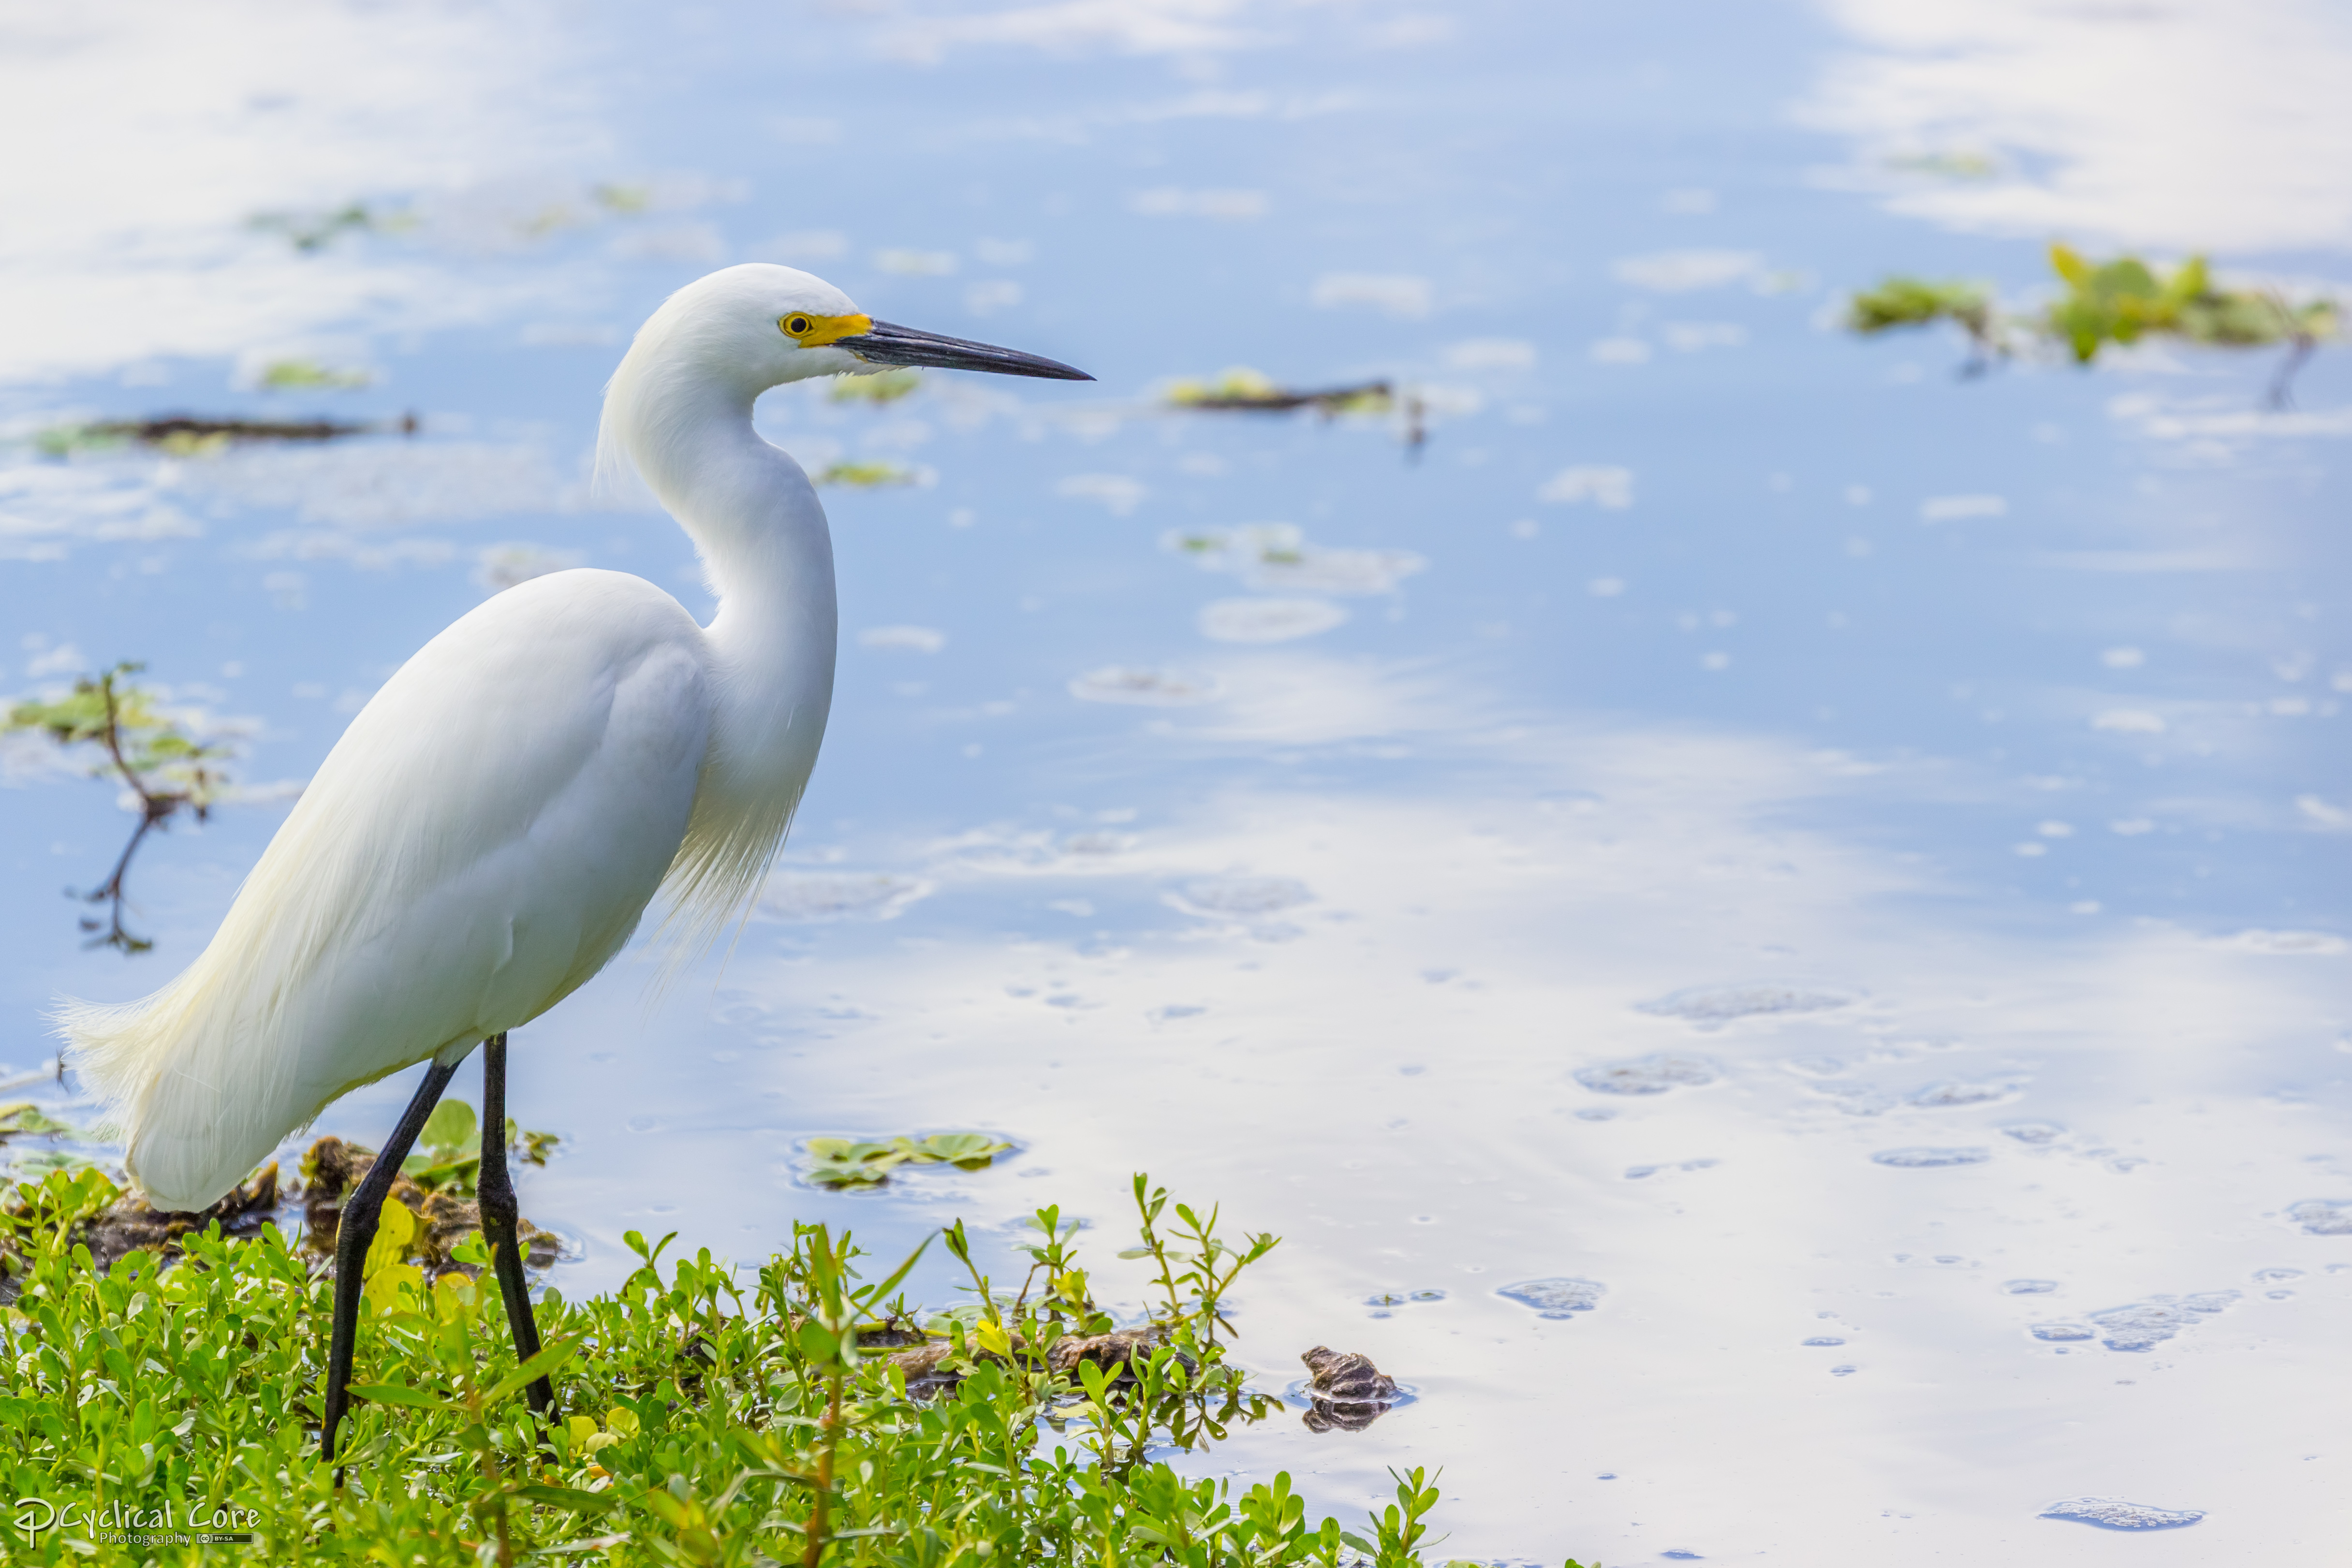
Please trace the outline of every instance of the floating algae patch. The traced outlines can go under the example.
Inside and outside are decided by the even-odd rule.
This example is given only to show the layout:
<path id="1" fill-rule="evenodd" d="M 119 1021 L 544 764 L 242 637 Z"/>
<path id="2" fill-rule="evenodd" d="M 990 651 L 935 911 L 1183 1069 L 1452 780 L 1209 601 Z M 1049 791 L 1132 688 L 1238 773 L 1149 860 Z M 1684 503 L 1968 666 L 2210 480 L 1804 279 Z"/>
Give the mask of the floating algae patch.
<path id="1" fill-rule="evenodd" d="M 2174 1511 L 2116 1499 L 2084 1498 L 2053 1502 L 2037 1517 L 2081 1522 L 2105 1529 L 2122 1531 L 2145 1531 L 2179 1528 L 2194 1524 L 2207 1517 L 2202 1511 Z"/>
<path id="2" fill-rule="evenodd" d="M 1329 548 L 1310 543 L 1297 525 L 1266 522 L 1229 528 L 1178 531 L 1163 537 L 1164 545 L 1193 559 L 1204 570 L 1233 573 L 1255 589 L 1302 591 L 1342 594 L 1375 594 L 1391 591 L 1403 579 L 1427 568 L 1427 558 L 1407 550 Z"/>
<path id="3" fill-rule="evenodd" d="M 1769 982 L 1749 984 L 1730 984 L 1688 988 L 1636 1006 L 1637 1010 L 1655 1015 L 1680 1018 L 1705 1027 L 1714 1027 L 1744 1017 L 1818 1012 L 1845 1007 L 1854 999 L 1850 994 Z"/>
<path id="4" fill-rule="evenodd" d="M 835 378 L 827 394 L 828 401 L 838 403 L 862 402 L 873 405 L 886 405 L 918 391 L 923 382 L 920 373 L 913 369 L 901 368 L 873 374 L 849 374 Z"/>
<path id="5" fill-rule="evenodd" d="M 820 486 L 842 486 L 866 489 L 927 485 L 934 481 L 930 470 L 891 461 L 840 461 L 832 462 L 811 476 L 814 484 Z"/>
<path id="6" fill-rule="evenodd" d="M 1947 1167 L 1983 1163 L 1990 1159 L 1990 1149 L 1981 1146 L 1938 1147 L 1935 1146 L 1911 1146 L 1876 1152 L 1871 1157 L 1874 1163 L 1896 1168 L 1913 1169 Z"/>
<path id="7" fill-rule="evenodd" d="M 1541 1318 L 1566 1320 L 1573 1313 L 1594 1311 L 1607 1288 L 1603 1282 L 1581 1278 L 1564 1277 L 1534 1280 L 1499 1288 L 1496 1294 L 1535 1310 Z"/>
<path id="8" fill-rule="evenodd" d="M 1715 1082 L 1720 1073 L 1717 1063 L 1706 1057 L 1671 1053 L 1656 1053 L 1637 1058 L 1604 1063 L 1577 1070 L 1573 1075 L 1576 1081 L 1592 1092 L 1620 1095 L 1653 1095 L 1681 1087 L 1700 1086 Z"/>
<path id="9" fill-rule="evenodd" d="M 1074 678 L 1067 685 L 1072 695 L 1085 702 L 1167 706 L 1192 706 L 1215 700 L 1223 695 L 1220 683 L 1213 676 L 1155 668 L 1114 665 L 1100 668 Z"/>

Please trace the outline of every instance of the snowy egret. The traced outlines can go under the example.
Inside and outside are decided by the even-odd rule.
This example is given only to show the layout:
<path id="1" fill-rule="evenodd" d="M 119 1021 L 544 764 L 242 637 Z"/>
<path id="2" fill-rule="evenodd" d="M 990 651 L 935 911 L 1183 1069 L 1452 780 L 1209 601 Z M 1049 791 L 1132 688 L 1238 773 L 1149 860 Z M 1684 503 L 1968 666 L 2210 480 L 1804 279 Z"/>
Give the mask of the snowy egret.
<path id="1" fill-rule="evenodd" d="M 1092 378 L 1045 358 L 873 321 L 835 287 L 794 268 L 752 263 L 715 272 L 673 295 L 644 325 L 606 389 L 599 472 L 633 465 L 693 539 L 719 607 L 708 628 L 654 584 L 621 572 L 574 569 L 502 591 L 426 643 L 357 715 L 260 859 L 204 954 L 156 994 L 123 1006 L 65 1003 L 58 1015 L 74 1062 L 108 1104 L 133 1178 L 161 1209 L 202 1210 L 339 1095 L 428 1059 L 424 1082 L 341 1214 L 321 1448 L 331 1458 L 346 1399 L 365 1255 L 394 1176 L 457 1065 L 485 1043 L 480 1212 L 520 1356 L 537 1352 L 505 1159 L 505 1033 L 541 1014 L 596 974 L 627 941 L 656 892 L 667 894 L 669 933 L 689 952 L 742 911 L 781 845 L 813 768 L 828 716 L 835 662 L 836 605 L 828 523 L 809 479 L 791 457 L 754 434 L 751 405 L 762 392 L 788 382 L 898 366 L 931 366 L 1067 380 Z M 545 1379 L 530 1388 L 533 1409 L 548 1407 Z"/>

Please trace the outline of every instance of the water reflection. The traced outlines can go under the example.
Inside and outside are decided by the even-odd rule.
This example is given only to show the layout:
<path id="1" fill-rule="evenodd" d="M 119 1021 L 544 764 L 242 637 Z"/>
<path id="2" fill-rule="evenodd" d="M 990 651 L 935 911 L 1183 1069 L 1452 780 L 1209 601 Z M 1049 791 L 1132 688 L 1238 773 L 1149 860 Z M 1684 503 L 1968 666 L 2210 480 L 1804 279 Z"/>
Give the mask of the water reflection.
<path id="1" fill-rule="evenodd" d="M 2205 1515 L 2182 1539 L 2230 1560 L 2286 1551 L 2336 1494 L 2312 1370 L 2336 1367 L 2347 1225 L 2340 708 L 2352 685 L 2336 522 L 2347 372 L 2323 352 L 2290 414 L 2257 413 L 2259 372 L 2196 360 L 1955 387 L 1935 364 L 1814 329 L 1838 282 L 1902 267 L 2036 273 L 2041 256 L 1912 222 L 2083 225 L 2164 245 L 2319 244 L 2333 208 L 2289 199 L 2323 159 L 2251 159 L 2225 203 L 2200 162 L 2152 209 L 2107 126 L 2141 100 L 2083 90 L 2041 115 L 2045 72 L 1943 71 L 1932 155 L 2026 122 L 1992 176 L 1914 171 L 1888 214 L 1799 178 L 1925 113 L 1866 62 L 1971 26 L 2043 63 L 2094 23 L 2018 7 L 1943 24 L 1843 6 L 1860 45 L 1769 7 L 1710 31 L 1475 5 L 1443 26 L 1398 13 L 1144 5 L 801 15 L 723 7 L 656 36 L 611 19 L 544 32 L 530 9 L 333 18 L 278 57 L 200 37 L 94 12 L 32 103 L 90 133 L 86 160 L 15 172 L 6 429 L 167 411 L 424 418 L 419 434 L 292 453 L 0 455 L 0 548 L 23 690 L 122 653 L 257 726 L 252 776 L 300 778 L 387 670 L 488 591 L 573 561 L 640 572 L 706 610 L 689 552 L 667 520 L 588 496 L 595 391 L 635 321 L 714 258 L 812 265 L 892 319 L 988 330 L 1102 369 L 1115 403 L 925 381 L 885 403 L 772 397 L 761 427 L 811 465 L 920 463 L 931 484 L 832 490 L 847 637 L 834 732 L 786 861 L 726 953 L 664 989 L 635 955 L 516 1040 L 517 1113 L 567 1140 L 524 1204 L 578 1243 L 563 1289 L 616 1282 L 629 1227 L 761 1256 L 794 1218 L 855 1225 L 880 1255 L 955 1214 L 1009 1249 L 1029 1207 L 1119 1213 L 1135 1169 L 1286 1238 L 1234 1306 L 1261 1387 L 1287 1387 L 1307 1349 L 1339 1343 L 1410 1384 L 1417 1405 L 1354 1433 L 1269 1423 L 1206 1462 L 1297 1475 L 1314 1507 L 1349 1511 L 1386 1490 L 1389 1464 L 1446 1465 L 1448 1552 L 1617 1562 L 1673 1550 L 1861 1563 L 1934 1549 L 2034 1562 L 2051 1499 L 2138 1498 Z M 197 950 L 275 821 L 231 810 L 142 860 L 152 967 L 82 956 L 50 888 L 121 837 L 103 794 L 12 749 L 7 1063 L 32 1070 L 47 994 L 132 995 Z M 1428 394 L 1431 442 L 1413 466 L 1381 425 L 1149 413 L 1148 389 L 1190 369 L 1244 361 L 1300 387 L 1391 378 Z M 808 1142 L 982 1128 L 1015 1146 L 982 1171 L 912 1164 L 872 1192 L 805 1186 Z M 2283 6 L 2215 56 L 2298 73 L 2326 56 L 2322 24 Z M 246 220 L 364 201 L 415 224 L 339 231 L 310 252 Z M 294 353 L 381 372 L 367 388 L 267 392 L 237 367 Z M 887 99 L 761 67 L 784 47 L 907 86 Z M 1811 90 L 1909 119 L 1792 131 L 1780 106 Z M 389 1082 L 330 1112 L 321 1130 L 374 1140 L 408 1092 Z M 2196 6 L 2126 37 L 2171 44 L 2226 27 Z M 152 96 L 128 130 L 76 107 Z"/>

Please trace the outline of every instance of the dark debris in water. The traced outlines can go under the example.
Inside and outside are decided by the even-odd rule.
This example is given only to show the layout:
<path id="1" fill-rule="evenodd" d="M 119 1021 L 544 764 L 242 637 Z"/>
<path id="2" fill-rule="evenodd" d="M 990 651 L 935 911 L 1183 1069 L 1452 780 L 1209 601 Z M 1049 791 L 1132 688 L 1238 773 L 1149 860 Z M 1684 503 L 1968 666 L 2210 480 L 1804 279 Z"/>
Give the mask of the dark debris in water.
<path id="1" fill-rule="evenodd" d="M 1045 1354 L 1048 1370 L 1064 1375 L 1073 1374 L 1081 1362 L 1091 1362 L 1112 1375 L 1109 1386 L 1115 1390 L 1134 1385 L 1129 1362 L 1149 1356 L 1165 1339 L 1165 1326 L 1155 1324 L 1091 1335 L 1067 1335 L 1054 1341 Z M 951 1341 L 914 1329 L 887 1326 L 857 1330 L 860 1350 L 881 1350 L 914 1340 L 912 1348 L 891 1350 L 887 1361 L 904 1374 L 909 1393 L 920 1398 L 954 1386 L 962 1375 L 952 1361 L 954 1352 Z M 1003 1362 L 1003 1356 L 984 1349 L 974 1354 L 975 1360 Z M 1015 1334 L 1010 1341 L 1016 1354 L 1027 1351 L 1026 1341 Z M 1195 1366 L 1192 1357 L 1178 1354 L 1188 1371 Z"/>
<path id="2" fill-rule="evenodd" d="M 173 414 L 137 421 L 103 421 L 51 427 L 33 438 L 37 448 L 55 456 L 130 444 L 153 447 L 175 455 L 202 455 L 238 444 L 267 443 L 312 444 L 363 435 L 394 434 L 413 437 L 422 430 L 418 415 L 412 413 L 383 422 L 356 422 L 322 419 L 255 419 Z"/>
<path id="3" fill-rule="evenodd" d="M 167 1257 L 180 1254 L 180 1237 L 202 1232 L 216 1221 L 226 1236 L 252 1236 L 273 1220 L 280 1201 L 278 1166 L 272 1162 L 211 1207 L 200 1212 L 159 1211 L 137 1194 L 126 1194 L 89 1223 L 77 1239 L 89 1248 L 94 1264 L 101 1272 L 132 1250 L 152 1250 Z"/>
<path id="4" fill-rule="evenodd" d="M 317 1139 L 302 1162 L 306 1246 L 320 1273 L 331 1272 L 345 1195 L 363 1178 L 374 1162 L 374 1153 L 331 1135 Z M 404 1172 L 394 1179 L 388 1201 L 398 1201 L 414 1213 L 418 1222 L 407 1248 L 411 1258 L 429 1280 L 452 1271 L 474 1272 L 451 1256 L 457 1244 L 480 1229 L 478 1206 L 453 1188 L 430 1189 Z M 544 1269 L 554 1263 L 562 1249 L 556 1237 L 519 1218 L 518 1232 L 527 1268 Z"/>
<path id="5" fill-rule="evenodd" d="M 1381 414 L 1391 411 L 1396 393 L 1391 382 L 1384 379 L 1309 392 L 1281 387 L 1255 370 L 1229 370 L 1213 381 L 1179 380 L 1165 394 L 1168 403 L 1182 409 L 1209 412 L 1284 413 L 1310 408 L 1328 418 L 1344 414 Z"/>
<path id="6" fill-rule="evenodd" d="M 1381 1373 L 1368 1356 L 1356 1353 L 1341 1353 L 1318 1345 L 1300 1356 L 1312 1375 L 1306 1390 L 1310 1404 L 1301 1421 L 1312 1431 L 1360 1431 L 1367 1428 L 1402 1397 L 1395 1380 Z"/>

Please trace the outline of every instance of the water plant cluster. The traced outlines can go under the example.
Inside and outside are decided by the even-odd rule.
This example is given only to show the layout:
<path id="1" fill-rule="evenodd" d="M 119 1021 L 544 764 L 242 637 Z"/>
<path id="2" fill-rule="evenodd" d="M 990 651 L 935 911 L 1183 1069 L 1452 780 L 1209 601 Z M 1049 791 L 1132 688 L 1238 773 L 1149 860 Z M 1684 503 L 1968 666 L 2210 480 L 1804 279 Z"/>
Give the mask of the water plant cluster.
<path id="1" fill-rule="evenodd" d="M 2052 244 L 2048 255 L 2061 291 L 2047 304 L 2032 310 L 2003 306 L 1987 283 L 1895 276 L 1849 298 L 1845 324 L 1864 336 L 1948 321 L 1964 332 L 1971 348 L 1963 373 L 1979 373 L 1994 362 L 2047 346 L 2083 364 L 2093 363 L 2102 351 L 2159 338 L 2210 348 L 2287 347 L 2288 354 L 2271 387 L 2271 402 L 2284 404 L 2295 371 L 2319 344 L 2343 336 L 2343 310 L 2336 299 L 2320 296 L 2293 298 L 2282 289 L 2228 287 L 2217 283 L 2201 255 L 2165 270 L 2130 255 L 2095 263 L 2063 244 Z"/>
<path id="2" fill-rule="evenodd" d="M 1214 1210 L 1197 1213 L 1137 1177 L 1138 1256 L 1153 1270 L 1149 1316 L 1120 1329 L 1072 1249 L 1077 1225 L 1046 1207 L 1027 1227 L 1018 1288 L 1003 1288 L 961 1222 L 940 1237 L 969 1278 L 961 1304 L 927 1316 L 899 1291 L 916 1259 L 882 1271 L 845 1235 L 808 1224 L 753 1273 L 628 1233 L 639 1266 L 616 1291 L 572 1302 L 548 1290 L 538 1310 L 546 1349 L 517 1366 L 497 1292 L 456 1270 L 426 1285 L 386 1257 L 361 1317 L 355 1411 L 344 1429 L 341 1479 L 317 1458 L 316 1417 L 330 1286 L 274 1228 L 242 1241 L 209 1230 L 182 1237 L 177 1260 L 134 1250 L 101 1272 L 80 1237 L 119 1195 L 104 1171 L 81 1167 L 15 1186 L 0 1214 L 0 1330 L 11 1375 L 0 1402 L 0 1466 L 15 1498 L 40 1500 L 52 1522 L 12 1532 L 7 1560 L 24 1563 L 364 1563 L 407 1565 L 565 1563 L 979 1568 L 1045 1563 L 1182 1563 L 1193 1568 L 1421 1563 L 1438 1488 L 1419 1469 L 1395 1477 L 1395 1500 L 1355 1531 L 1328 1517 L 1312 1525 L 1287 1474 L 1254 1485 L 1191 1477 L 1171 1462 L 1278 1408 L 1228 1358 L 1223 1297 L 1276 1239 L 1224 1239 Z M 534 1422 L 520 1395 L 537 1375 L 553 1377 L 559 1401 L 551 1421 Z M 198 1530 L 251 1536 L 249 1543 L 194 1544 Z M 477 1271 L 487 1260 L 477 1236 L 456 1255 Z"/>
<path id="3" fill-rule="evenodd" d="M 89 946 L 111 946 L 128 955 L 148 952 L 153 943 L 129 931 L 123 922 L 126 878 L 134 857 L 148 834 L 184 812 L 201 822 L 231 783 L 223 767 L 231 751 L 224 741 L 194 734 L 186 722 L 163 707 L 161 695 L 131 680 L 144 665 L 124 662 L 101 674 L 78 679 L 69 692 L 52 698 L 30 698 L 12 705 L 4 730 L 41 734 L 68 754 L 83 758 L 91 776 L 115 778 L 136 800 L 139 820 L 107 878 L 95 888 L 75 895 L 90 904 L 106 906 L 107 918 L 84 917 Z"/>

